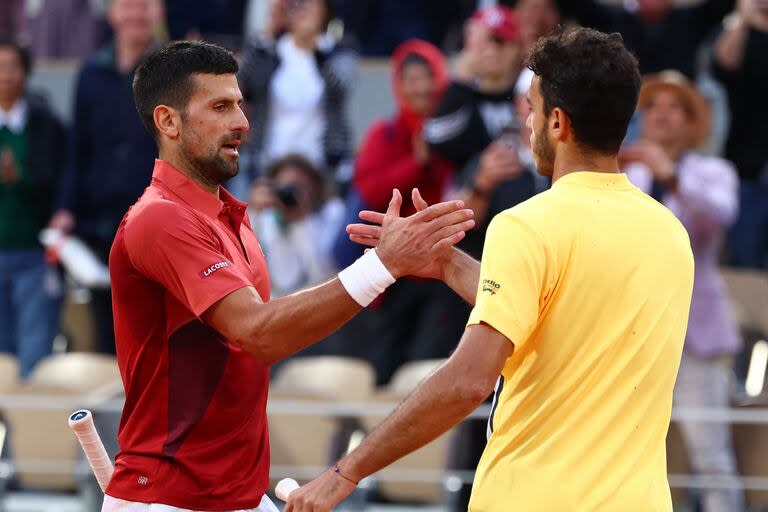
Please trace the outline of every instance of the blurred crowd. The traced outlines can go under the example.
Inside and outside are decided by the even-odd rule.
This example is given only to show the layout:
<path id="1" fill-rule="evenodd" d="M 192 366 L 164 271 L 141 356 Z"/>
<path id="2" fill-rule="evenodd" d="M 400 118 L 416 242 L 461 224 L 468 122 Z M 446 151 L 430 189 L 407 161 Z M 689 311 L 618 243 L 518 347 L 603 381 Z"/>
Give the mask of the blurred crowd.
<path id="1" fill-rule="evenodd" d="M 205 39 L 231 48 L 240 61 L 239 79 L 252 129 L 231 191 L 250 203 L 252 222 L 269 263 L 274 297 L 324 281 L 362 254 L 347 238 L 343 228 L 363 209 L 384 210 L 395 187 L 407 198 L 416 186 L 430 204 L 448 198 L 462 198 L 475 212 L 477 226 L 461 244 L 464 250 L 480 258 L 487 224 L 494 215 L 548 189 L 550 182 L 536 173 L 529 141 L 527 90 L 533 75 L 525 66 L 526 53 L 538 38 L 569 22 L 621 33 L 646 76 L 636 116 L 619 159 L 633 183 L 672 209 L 689 232 L 696 260 L 696 280 L 688 334 L 676 395 L 679 403 L 704 406 L 727 405 L 732 359 L 741 347 L 740 333 L 731 317 L 718 265 L 765 269 L 768 240 L 768 107 L 768 0 L 639 0 L 606 3 L 591 0 L 0 0 L 0 350 L 17 354 L 24 376 L 52 349 L 65 291 L 72 286 L 57 264 L 61 247 L 39 244 L 43 228 L 77 237 L 106 265 L 113 236 L 125 212 L 148 185 L 157 151 L 133 107 L 131 74 L 147 55 L 170 39 Z M 470 310 L 441 283 L 412 279 L 398 282 L 350 324 L 306 353 L 357 356 L 372 362 L 383 385 L 405 361 L 446 357 L 460 336 Z M 385 112 L 362 134 L 352 134 L 348 105 L 361 58 L 389 57 L 395 112 Z M 76 59 L 82 63 L 76 80 L 71 124 L 64 126 L 43 97 L 26 86 L 36 60 Z M 730 474 L 735 469 L 727 426 L 683 429 L 697 471 Z M 97 351 L 115 351 L 109 287 L 92 287 L 90 293 Z M 704 493 L 705 510 L 740 510 L 740 492 L 723 490 Z M 402 214 L 412 214 L 416 208 L 406 198 Z"/>

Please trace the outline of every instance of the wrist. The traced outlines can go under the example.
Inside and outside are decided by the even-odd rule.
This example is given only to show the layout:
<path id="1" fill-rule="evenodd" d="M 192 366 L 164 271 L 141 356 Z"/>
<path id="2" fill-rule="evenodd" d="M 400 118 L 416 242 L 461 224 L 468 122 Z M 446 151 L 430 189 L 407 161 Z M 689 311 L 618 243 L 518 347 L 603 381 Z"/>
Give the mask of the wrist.
<path id="1" fill-rule="evenodd" d="M 396 278 L 391 271 L 381 260 L 374 249 L 367 252 L 351 265 L 340 272 L 338 278 L 349 295 L 362 307 L 366 307 L 382 293 L 389 286 L 395 282 Z"/>
<path id="2" fill-rule="evenodd" d="M 444 283 L 448 284 L 454 277 L 459 267 L 459 261 L 462 255 L 460 251 L 457 248 L 453 247 L 448 252 L 447 256 L 440 267 L 440 280 Z"/>

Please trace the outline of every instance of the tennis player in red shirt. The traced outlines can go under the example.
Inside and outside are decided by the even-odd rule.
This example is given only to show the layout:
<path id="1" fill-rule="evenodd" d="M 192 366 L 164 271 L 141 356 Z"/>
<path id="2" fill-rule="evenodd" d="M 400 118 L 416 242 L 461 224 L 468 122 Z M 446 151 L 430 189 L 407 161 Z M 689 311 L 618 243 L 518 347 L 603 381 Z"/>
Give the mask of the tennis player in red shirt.
<path id="1" fill-rule="evenodd" d="M 238 172 L 238 149 L 249 126 L 241 108 L 242 96 L 236 79 L 237 63 L 229 51 L 203 42 L 176 42 L 151 55 L 136 72 L 133 85 L 137 110 L 160 148 L 151 184 L 125 216 L 114 239 L 110 260 L 118 360 L 127 397 L 118 435 L 121 447 L 102 511 L 135 512 L 277 510 L 265 495 L 268 486 L 269 450 L 266 409 L 270 365 L 327 336 L 355 315 L 398 277 L 417 270 L 459 241 L 474 223 L 461 202 L 440 203 L 404 219 L 398 215 L 402 197 L 394 191 L 378 246 L 325 284 L 271 302 L 266 262 L 248 220 L 245 206 L 219 185 Z"/>

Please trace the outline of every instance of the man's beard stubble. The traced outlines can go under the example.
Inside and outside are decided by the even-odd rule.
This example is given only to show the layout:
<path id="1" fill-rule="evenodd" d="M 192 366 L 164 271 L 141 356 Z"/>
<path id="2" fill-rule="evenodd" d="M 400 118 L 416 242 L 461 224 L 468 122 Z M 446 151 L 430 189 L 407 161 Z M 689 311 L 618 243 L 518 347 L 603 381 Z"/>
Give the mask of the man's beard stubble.
<path id="1" fill-rule="evenodd" d="M 223 184 L 238 174 L 239 168 L 239 158 L 229 162 L 220 155 L 220 150 L 223 144 L 234 139 L 240 140 L 241 136 L 237 133 L 223 137 L 214 145 L 204 145 L 197 136 L 193 138 L 196 140 L 189 140 L 182 138 L 181 148 L 183 157 L 186 159 L 191 171 L 193 172 L 206 182 L 214 186 Z M 200 147 L 205 147 L 205 154 L 201 156 L 200 151 Z"/>

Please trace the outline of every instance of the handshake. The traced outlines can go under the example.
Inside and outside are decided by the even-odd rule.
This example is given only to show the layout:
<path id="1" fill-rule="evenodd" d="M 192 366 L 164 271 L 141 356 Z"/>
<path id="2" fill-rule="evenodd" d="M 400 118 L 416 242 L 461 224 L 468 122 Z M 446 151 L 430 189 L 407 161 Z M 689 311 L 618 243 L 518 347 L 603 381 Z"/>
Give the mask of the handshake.
<path id="1" fill-rule="evenodd" d="M 386 213 L 367 211 L 360 212 L 360 219 L 370 224 L 350 224 L 346 229 L 351 241 L 370 247 L 375 247 L 377 255 L 392 277 L 397 278 L 408 275 L 412 276 L 439 279 L 444 279 L 444 267 L 448 260 L 453 246 L 464 238 L 466 232 L 474 227 L 473 211 L 465 208 L 462 200 L 448 201 L 429 206 L 416 188 L 412 192 L 412 200 L 417 210 L 415 214 L 404 218 L 400 216 L 402 197 L 399 191 L 395 189 Z"/>

